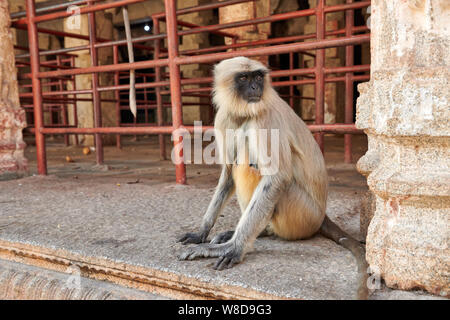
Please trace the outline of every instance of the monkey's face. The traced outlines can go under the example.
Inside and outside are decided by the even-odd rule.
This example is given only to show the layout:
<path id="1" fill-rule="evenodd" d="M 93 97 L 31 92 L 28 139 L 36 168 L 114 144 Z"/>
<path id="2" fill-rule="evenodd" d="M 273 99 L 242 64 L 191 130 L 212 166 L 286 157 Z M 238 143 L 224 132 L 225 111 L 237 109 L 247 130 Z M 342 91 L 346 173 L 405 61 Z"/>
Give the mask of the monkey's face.
<path id="1" fill-rule="evenodd" d="M 255 103 L 260 101 L 264 91 L 264 78 L 267 72 L 266 70 L 258 70 L 254 71 L 241 72 L 237 73 L 234 78 L 234 86 L 238 96 L 249 103 Z"/>

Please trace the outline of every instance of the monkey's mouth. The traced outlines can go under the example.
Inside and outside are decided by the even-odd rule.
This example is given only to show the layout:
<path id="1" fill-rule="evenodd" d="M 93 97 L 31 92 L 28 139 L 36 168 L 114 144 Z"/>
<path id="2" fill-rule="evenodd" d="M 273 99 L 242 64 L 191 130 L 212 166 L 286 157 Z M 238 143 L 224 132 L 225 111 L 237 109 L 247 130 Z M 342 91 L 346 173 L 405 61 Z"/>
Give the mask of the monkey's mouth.
<path id="1" fill-rule="evenodd" d="M 260 101 L 261 100 L 261 96 L 250 96 L 252 97 L 248 97 L 247 101 L 250 103 L 255 103 Z"/>

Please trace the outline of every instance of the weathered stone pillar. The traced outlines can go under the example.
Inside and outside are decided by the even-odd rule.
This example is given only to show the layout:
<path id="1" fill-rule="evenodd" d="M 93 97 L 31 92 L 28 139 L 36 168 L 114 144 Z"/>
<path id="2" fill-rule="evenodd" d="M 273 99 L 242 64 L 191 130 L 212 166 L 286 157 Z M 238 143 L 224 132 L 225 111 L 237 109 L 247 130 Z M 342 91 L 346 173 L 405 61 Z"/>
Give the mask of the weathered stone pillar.
<path id="1" fill-rule="evenodd" d="M 10 23 L 9 10 L 7 1 L 0 1 L 0 42 L 2 45 L 0 47 L 0 180 L 20 177 L 25 174 L 27 167 L 27 161 L 23 155 L 25 146 L 22 135 L 22 129 L 26 127 L 25 112 L 20 106 L 17 78 L 17 71 L 15 65 L 14 51 Z"/>
<path id="2" fill-rule="evenodd" d="M 435 294 L 449 296 L 450 251 L 448 247 L 450 236 L 450 98 L 449 82 L 450 76 L 450 22 L 448 18 L 450 7 L 447 0 L 412 0 L 404 1 L 376 0 L 372 2 L 371 31 L 371 81 L 359 86 L 361 96 L 358 101 L 357 116 L 357 127 L 364 129 L 369 139 L 369 151 L 358 162 L 358 170 L 368 177 L 368 184 L 373 196 L 374 213 L 369 225 L 367 239 L 367 259 L 373 271 L 380 273 L 388 286 L 403 289 L 423 288 Z"/>

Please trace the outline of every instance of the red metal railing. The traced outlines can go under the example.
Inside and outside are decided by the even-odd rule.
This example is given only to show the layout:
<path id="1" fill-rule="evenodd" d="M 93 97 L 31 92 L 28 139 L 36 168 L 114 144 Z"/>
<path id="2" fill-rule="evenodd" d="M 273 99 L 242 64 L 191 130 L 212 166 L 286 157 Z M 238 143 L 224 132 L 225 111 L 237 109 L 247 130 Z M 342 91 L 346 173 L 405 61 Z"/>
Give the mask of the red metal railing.
<path id="1" fill-rule="evenodd" d="M 161 158 L 166 159 L 164 137 L 182 126 L 192 132 L 193 127 L 183 126 L 182 107 L 191 103 L 183 101 L 183 97 L 210 97 L 211 87 L 185 88 L 186 85 L 202 85 L 211 83 L 212 77 L 181 78 L 180 66 L 190 64 L 207 64 L 242 55 L 251 57 L 289 54 L 289 70 L 272 70 L 273 85 L 277 87 L 289 87 L 288 93 L 281 95 L 292 105 L 295 99 L 315 100 L 315 122 L 309 126 L 322 150 L 324 145 L 324 133 L 344 133 L 344 162 L 351 162 L 351 135 L 361 133 L 353 123 L 353 82 L 368 80 L 370 65 L 354 65 L 353 46 L 369 42 L 370 36 L 365 26 L 354 26 L 354 10 L 370 6 L 370 1 L 358 1 L 346 0 L 346 4 L 326 6 L 325 0 L 318 0 L 315 8 L 284 13 L 241 21 L 204 26 L 183 21 L 180 17 L 189 13 L 209 10 L 254 0 L 228 0 L 176 10 L 176 0 L 165 0 L 165 11 L 151 16 L 154 34 L 131 39 L 134 47 L 153 53 L 153 59 L 131 63 L 120 63 L 119 46 L 126 45 L 126 40 L 101 39 L 96 37 L 95 12 L 140 3 L 146 0 L 125 0 L 103 3 L 97 0 L 75 1 L 82 6 L 79 13 L 88 15 L 89 27 L 89 36 L 36 27 L 38 23 L 66 17 L 70 15 L 65 9 L 69 3 L 39 9 L 38 16 L 33 0 L 27 0 L 26 14 L 12 13 L 14 27 L 28 30 L 29 53 L 16 55 L 17 59 L 30 57 L 31 72 L 22 74 L 20 79 L 31 79 L 32 92 L 20 94 L 27 109 L 32 98 L 34 118 L 34 128 L 29 128 L 36 138 L 38 173 L 47 174 L 45 135 L 56 134 L 81 134 L 95 134 L 97 164 L 103 164 L 102 134 L 116 134 L 117 146 L 121 146 L 120 135 L 155 134 L 159 136 Z M 316 16 L 316 33 L 238 43 L 238 37 L 226 29 L 311 16 Z M 123 101 L 120 92 L 129 89 L 129 84 L 120 84 L 124 71 L 153 68 L 155 73 L 136 73 L 144 80 L 136 84 L 136 89 L 144 94 L 144 99 L 138 102 L 138 109 L 146 110 L 144 124 L 121 122 L 120 117 Z M 325 83 L 343 82 L 345 86 L 345 124 L 324 124 Z M 179 50 L 179 37 L 195 34 L 206 32 L 233 39 L 231 44 L 193 50 Z M 76 111 L 76 101 L 92 100 L 94 111 L 94 128 L 78 128 L 76 122 L 69 126 L 67 118 L 67 104 L 73 104 Z M 38 32 L 87 40 L 89 44 L 75 47 L 40 51 L 38 45 Z M 345 46 L 345 66 L 329 68 L 325 64 L 325 49 Z M 91 54 L 91 67 L 75 68 L 73 62 L 67 66 L 65 54 L 88 49 Z M 102 127 L 101 102 L 115 102 L 117 117 L 116 127 Z M 345 28 L 327 32 L 325 27 L 327 13 L 345 11 Z M 80 74 L 92 74 L 92 89 L 67 89 L 65 83 Z M 98 65 L 97 49 L 112 46 L 113 54 L 113 65 Z M 43 112 L 50 107 L 63 113 L 61 123 L 44 125 Z M 294 52 L 314 58 L 315 66 L 310 68 L 294 68 Z M 295 95 L 294 86 L 315 85 L 314 97 Z M 114 74 L 114 85 L 100 86 L 97 75 L 101 72 L 110 72 Z M 176 161 L 176 183 L 186 183 L 185 166 L 182 161 Z M 166 107 L 172 107 L 172 124 L 164 123 L 162 110 Z M 101 99 L 100 92 L 115 91 L 114 99 Z M 156 122 L 149 122 L 148 109 L 156 109 Z M 57 55 L 57 61 L 40 62 L 40 57 Z M 147 92 L 154 92 L 155 100 L 148 100 Z M 166 23 L 166 33 L 161 33 L 160 23 Z M 163 95 L 170 95 L 170 104 L 164 102 Z M 78 94 L 89 94 L 91 98 L 78 98 Z M 174 144 L 179 144 L 182 137 L 175 137 Z M 152 40 L 153 46 L 140 44 Z M 161 68 L 166 67 L 170 71 L 166 75 Z M 163 39 L 167 39 L 167 48 L 163 47 Z M 180 160 L 183 154 L 176 154 L 176 160 Z M 21 59 L 18 64 L 27 65 Z M 44 78 L 50 82 L 44 83 Z M 54 89 L 54 82 L 58 89 Z"/>

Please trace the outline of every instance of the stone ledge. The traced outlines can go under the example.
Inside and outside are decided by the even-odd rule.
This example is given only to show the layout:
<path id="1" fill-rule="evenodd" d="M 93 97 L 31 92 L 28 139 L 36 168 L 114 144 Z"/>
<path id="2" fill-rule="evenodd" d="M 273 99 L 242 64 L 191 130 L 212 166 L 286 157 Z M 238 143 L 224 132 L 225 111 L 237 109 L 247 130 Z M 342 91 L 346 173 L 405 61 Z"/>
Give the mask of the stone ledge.
<path id="1" fill-rule="evenodd" d="M 71 280 L 72 274 L 57 272 L 0 259 L 0 299 L 5 300 L 90 300 L 124 300 L 147 299 L 154 300 L 165 299 L 164 297 L 136 290 L 126 288 L 106 282 L 93 280 L 81 276 L 74 281 Z"/>
<path id="2" fill-rule="evenodd" d="M 1 182 L 0 238 L 3 258 L 63 272 L 71 264 L 81 264 L 82 275 L 108 281 L 174 298 L 243 298 L 352 299 L 356 294 L 357 267 L 353 257 L 349 251 L 320 236 L 302 241 L 285 241 L 275 238 L 263 238 L 256 241 L 254 251 L 247 255 L 244 262 L 231 269 L 221 272 L 213 270 L 209 265 L 215 259 L 202 259 L 194 261 L 177 261 L 177 255 L 183 246 L 175 242 L 180 233 L 193 230 L 198 226 L 215 188 L 202 189 L 192 186 L 175 186 L 171 184 L 117 184 L 113 181 L 107 183 L 94 180 L 80 180 L 38 176 Z M 328 206 L 330 216 L 351 234 L 358 233 L 360 199 L 354 189 L 348 188 L 341 192 L 331 191 Z M 239 218 L 240 212 L 237 202 L 233 197 L 211 234 L 233 229 Z"/>
<path id="3" fill-rule="evenodd" d="M 88 278 L 98 280 L 104 280 L 130 288 L 138 289 L 158 295 L 180 299 L 264 299 L 279 299 L 280 297 L 242 287 L 226 285 L 220 286 L 190 278 L 182 275 L 155 269 L 147 268 L 114 261 L 100 257 L 88 257 L 68 252 L 61 249 L 53 250 L 28 244 L 14 243 L 0 240 L 0 259 L 12 261 L 59 272 L 63 272 L 73 265 L 79 268 L 81 275 Z"/>

